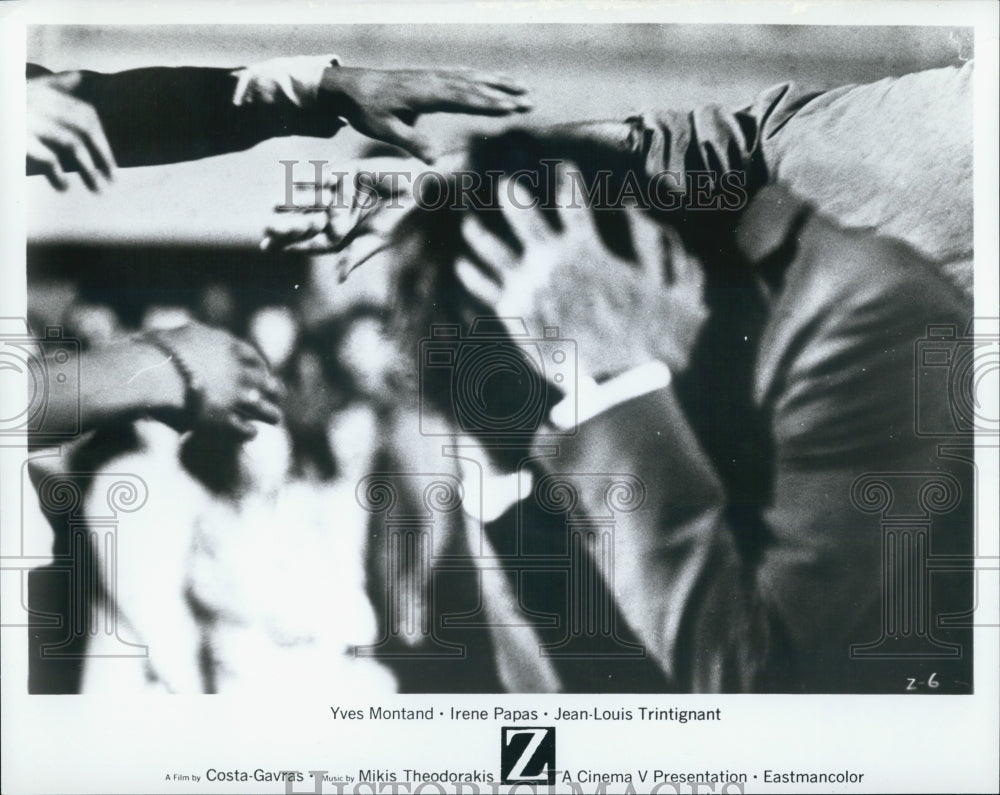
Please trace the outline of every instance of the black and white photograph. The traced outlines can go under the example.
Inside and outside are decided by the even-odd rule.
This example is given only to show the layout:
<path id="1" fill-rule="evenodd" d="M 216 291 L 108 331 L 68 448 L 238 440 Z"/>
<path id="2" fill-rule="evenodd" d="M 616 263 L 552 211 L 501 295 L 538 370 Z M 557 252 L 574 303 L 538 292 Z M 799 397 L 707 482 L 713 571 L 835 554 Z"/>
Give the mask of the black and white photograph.
<path id="1" fill-rule="evenodd" d="M 984 792 L 997 787 L 999 312 L 997 306 L 997 6 L 985 3 L 830 4 L 796 15 L 791 4 L 677 6 L 630 3 L 534 10 L 529 4 L 177 4 L 96 4 L 94 11 L 4 2 L 5 133 L 4 304 L 0 319 L 4 792 Z"/>

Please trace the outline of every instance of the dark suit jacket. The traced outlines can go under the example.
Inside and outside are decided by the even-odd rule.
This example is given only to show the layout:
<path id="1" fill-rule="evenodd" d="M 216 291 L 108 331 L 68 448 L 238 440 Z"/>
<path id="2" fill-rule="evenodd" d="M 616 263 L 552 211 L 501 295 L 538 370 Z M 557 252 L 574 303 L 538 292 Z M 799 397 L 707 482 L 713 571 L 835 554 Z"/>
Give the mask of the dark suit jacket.
<path id="1" fill-rule="evenodd" d="M 689 172 L 740 173 L 750 202 L 746 208 L 706 210 L 681 202 L 670 222 L 705 265 L 705 301 L 711 311 L 686 370 L 666 389 L 620 405 L 559 440 L 545 436 L 520 466 L 535 472 L 536 491 L 472 540 L 482 589 L 477 615 L 492 636 L 501 683 L 508 690 L 650 691 L 751 690 L 831 692 L 904 692 L 910 679 L 941 682 L 936 693 L 971 690 L 972 524 L 973 482 L 969 437 L 955 447 L 955 397 L 917 357 L 930 325 L 953 326 L 956 354 L 971 319 L 971 64 L 821 92 L 778 85 L 736 113 L 717 107 L 643 115 L 619 124 L 570 125 L 545 133 L 513 133 L 474 147 L 476 168 L 535 168 L 546 156 L 572 160 L 588 180 L 605 169 L 622 176 L 675 171 L 682 194 Z"/>
<path id="2" fill-rule="evenodd" d="M 238 79 L 234 69 L 199 67 L 148 67 L 113 73 L 102 73 L 83 70 L 73 95 L 92 104 L 98 115 L 118 164 L 123 167 L 155 165 L 186 161 L 247 149 L 260 142 L 275 136 L 296 135 L 331 136 L 344 125 L 335 111 L 307 113 L 289 104 L 252 103 L 236 105 L 233 101 Z M 42 67 L 28 64 L 28 80 L 41 78 L 50 73 Z"/>
<path id="3" fill-rule="evenodd" d="M 733 269 L 749 277 L 711 280 L 705 298 L 714 307 L 689 369 L 667 388 L 619 405 L 579 427 L 577 435 L 559 440 L 557 455 L 539 445 L 533 467 L 539 484 L 530 498 L 488 529 L 495 565 L 511 574 L 505 582 L 484 585 L 483 602 L 494 607 L 490 623 L 504 686 L 510 690 L 904 692 L 909 677 L 948 681 L 941 692 L 968 692 L 971 687 L 971 628 L 942 628 L 939 618 L 972 608 L 971 578 L 966 572 L 930 572 L 926 557 L 971 554 L 972 465 L 937 450 L 955 424 L 948 390 L 927 388 L 915 354 L 930 324 L 951 324 L 961 337 L 972 313 L 960 290 L 909 247 L 865 233 L 845 231 L 780 187 L 770 187 L 753 200 L 736 229 Z M 576 560 L 563 569 L 528 561 L 532 554 Z M 942 429 L 939 437 L 917 435 L 914 406 L 919 397 L 923 427 Z M 949 492 L 935 507 L 927 502 L 928 489 Z M 884 507 L 872 494 L 893 493 Z"/>

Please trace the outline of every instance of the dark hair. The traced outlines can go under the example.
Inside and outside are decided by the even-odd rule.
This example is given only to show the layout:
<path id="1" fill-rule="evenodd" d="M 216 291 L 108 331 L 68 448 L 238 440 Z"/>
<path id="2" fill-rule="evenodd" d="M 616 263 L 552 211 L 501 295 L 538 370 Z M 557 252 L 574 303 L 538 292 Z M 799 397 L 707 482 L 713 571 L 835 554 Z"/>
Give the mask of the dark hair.
<path id="1" fill-rule="evenodd" d="M 659 217 L 675 242 L 701 263 L 705 273 L 705 298 L 711 317 L 692 355 L 699 361 L 689 379 L 678 373 L 677 385 L 698 430 L 724 447 L 732 433 L 757 439 L 756 426 L 743 382 L 750 372 L 750 357 L 739 354 L 732 368 L 715 366 L 735 354 L 730 341 L 743 338 L 744 328 L 755 327 L 755 276 L 736 247 L 735 230 L 742 212 L 698 210 L 682 206 Z M 486 227 L 516 247 L 516 241 L 496 207 L 495 181 L 484 179 L 477 190 L 461 192 L 453 181 L 444 185 L 448 200 L 421 201 L 396 228 L 395 239 L 399 261 L 394 319 L 408 346 L 427 336 L 434 323 L 456 324 L 468 335 L 473 318 L 489 315 L 489 308 L 479 304 L 461 286 L 453 268 L 460 254 L 475 259 L 462 239 L 461 222 L 466 212 L 477 212 Z M 570 162 L 588 186 L 600 175 L 608 175 L 608 196 L 619 196 L 625 180 L 646 174 L 639 154 L 643 147 L 629 145 L 616 149 L 568 129 L 566 135 L 513 130 L 496 137 L 474 139 L 469 146 L 468 162 L 473 172 L 509 175 L 519 171 L 535 178 L 520 181 L 524 186 L 532 182 L 544 216 L 555 162 Z M 636 259 L 624 213 L 632 210 L 607 206 L 594 213 L 595 225 L 606 246 L 626 263 Z M 719 420 L 699 408 L 705 389 L 714 392 L 721 390 L 747 403 L 728 413 L 743 429 L 714 431 L 711 426 Z M 452 387 L 442 374 L 432 389 L 447 414 Z M 551 390 L 547 383 L 521 384 L 524 390 Z M 516 405 L 524 396 L 513 390 L 505 397 Z M 739 387 L 718 383 L 718 378 L 731 378 Z M 663 262 L 666 276 L 673 270 L 671 261 Z M 555 227 L 558 213 L 545 215 Z"/>
<path id="2" fill-rule="evenodd" d="M 462 238 L 461 223 L 466 213 L 475 211 L 488 229 L 516 249 L 519 244 L 497 208 L 497 179 L 483 178 L 474 189 L 460 191 L 454 180 L 428 180 L 435 195 L 418 196 L 417 206 L 397 226 L 393 238 L 398 262 L 393 311 L 394 329 L 417 365 L 419 341 L 428 338 L 435 324 L 458 325 L 462 340 L 472 333 L 474 322 L 499 327 L 490 310 L 467 292 L 456 277 L 455 264 L 460 256 L 474 257 Z M 600 167 L 619 174 L 629 161 L 623 154 L 599 157 L 583 143 L 566 144 L 523 130 L 513 130 L 497 137 L 473 139 L 469 146 L 468 161 L 471 171 L 481 175 L 509 175 L 519 172 L 527 177 L 522 184 L 533 184 L 542 214 L 556 229 L 559 215 L 551 210 L 555 161 L 569 161 L 589 181 Z M 526 365 L 517 376 L 498 379 L 485 397 L 499 417 L 514 411 L 533 395 L 547 405 L 555 405 L 561 396 L 539 373 Z M 596 225 L 607 246 L 625 260 L 635 259 L 627 224 L 621 212 L 603 211 L 594 213 Z M 449 378 L 454 370 L 423 370 L 421 399 L 429 398 L 446 415 L 453 413 L 454 387 Z M 531 433 L 519 438 L 514 434 L 504 435 L 505 450 L 493 456 L 501 466 L 514 466 L 530 444 Z M 528 329 L 533 336 L 542 329 Z"/>

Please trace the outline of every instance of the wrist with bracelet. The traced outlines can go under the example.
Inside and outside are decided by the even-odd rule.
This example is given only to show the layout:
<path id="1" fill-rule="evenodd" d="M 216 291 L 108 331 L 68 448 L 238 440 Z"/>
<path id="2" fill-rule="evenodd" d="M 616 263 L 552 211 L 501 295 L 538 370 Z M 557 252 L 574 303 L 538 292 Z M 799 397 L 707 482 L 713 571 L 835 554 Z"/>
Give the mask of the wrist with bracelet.
<path id="1" fill-rule="evenodd" d="M 166 355 L 183 381 L 184 389 L 184 405 L 182 410 L 183 422 L 183 427 L 190 428 L 196 424 L 201 416 L 204 405 L 204 388 L 195 372 L 191 368 L 177 350 L 175 346 L 158 331 L 152 331 L 142 335 L 141 339 Z"/>

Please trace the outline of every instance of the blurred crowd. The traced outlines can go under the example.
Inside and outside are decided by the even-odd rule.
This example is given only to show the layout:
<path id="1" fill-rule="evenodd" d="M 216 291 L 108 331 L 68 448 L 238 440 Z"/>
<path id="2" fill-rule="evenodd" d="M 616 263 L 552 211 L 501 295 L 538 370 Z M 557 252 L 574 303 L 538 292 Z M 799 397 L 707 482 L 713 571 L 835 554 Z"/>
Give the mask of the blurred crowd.
<path id="1" fill-rule="evenodd" d="M 375 641 L 376 622 L 365 588 L 366 515 L 354 494 L 358 479 L 372 468 L 381 441 L 376 432 L 399 392 L 385 387 L 404 367 L 384 335 L 385 308 L 367 294 L 346 297 L 325 328 L 306 333 L 290 305 L 256 308 L 238 325 L 242 312 L 232 285 L 207 285 L 188 306 L 152 305 L 145 310 L 139 329 L 126 327 L 111 306 L 86 301 L 64 288 L 32 299 L 37 325 L 59 326 L 86 349 L 106 345 L 123 336 L 198 323 L 244 335 L 285 383 L 284 424 L 275 427 L 259 422 L 256 437 L 246 442 L 210 428 L 183 436 L 161 422 L 146 418 L 93 431 L 72 451 L 89 471 L 129 473 L 142 478 L 150 491 L 145 509 L 119 518 L 113 591 L 118 627 L 112 636 L 98 631 L 90 639 L 80 685 L 83 693 L 122 688 L 126 682 L 178 692 L 202 692 L 261 686 L 279 669 L 290 683 L 359 682 L 378 690 L 395 687 L 392 673 L 348 656 L 351 647 Z M 148 647 L 149 657 L 128 662 L 118 658 L 119 637 Z M 103 640 L 111 656 L 101 658 Z M 42 315 L 60 305 L 59 314 Z"/>

